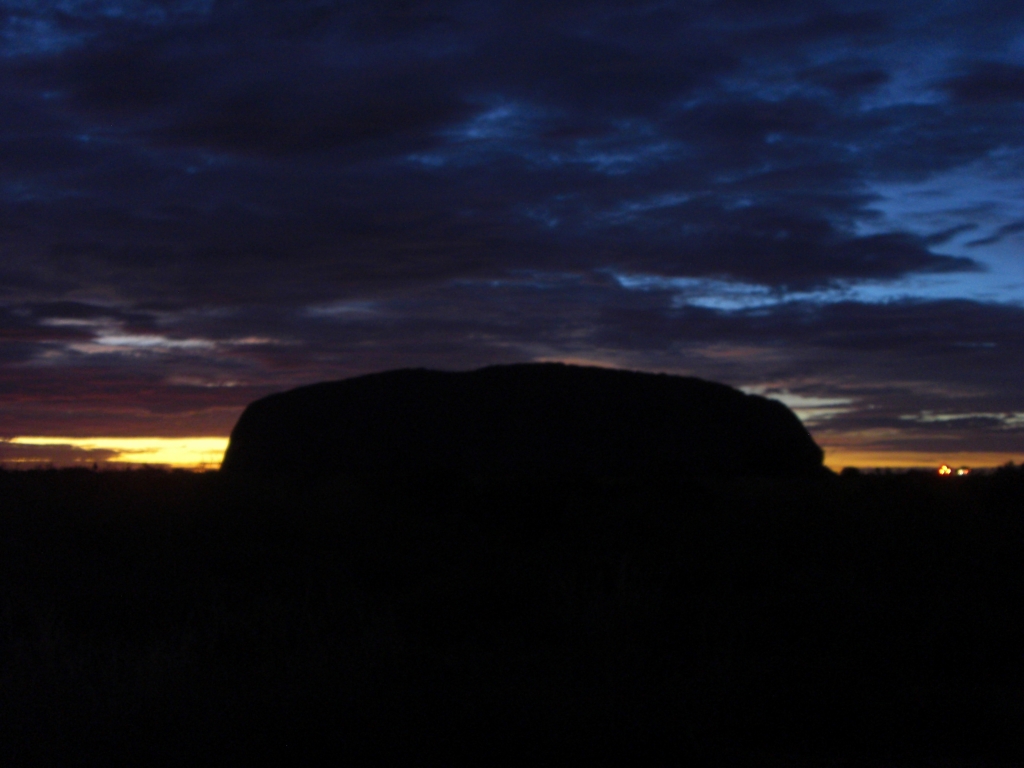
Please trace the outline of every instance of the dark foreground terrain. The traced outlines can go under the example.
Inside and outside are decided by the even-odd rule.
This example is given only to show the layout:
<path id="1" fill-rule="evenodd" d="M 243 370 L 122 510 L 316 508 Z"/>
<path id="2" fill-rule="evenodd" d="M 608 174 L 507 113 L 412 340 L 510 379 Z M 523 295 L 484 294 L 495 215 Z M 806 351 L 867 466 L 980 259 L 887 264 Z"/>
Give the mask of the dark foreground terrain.
<path id="1" fill-rule="evenodd" d="M 0 472 L 0 764 L 244 764 L 329 759 L 332 764 L 562 764 L 850 766 L 987 766 L 1024 764 L 1024 469 L 1006 468 L 992 476 L 949 479 L 913 474 L 631 485 L 574 482 L 481 486 L 336 479 L 261 482 L 212 474 L 62 471 Z"/>

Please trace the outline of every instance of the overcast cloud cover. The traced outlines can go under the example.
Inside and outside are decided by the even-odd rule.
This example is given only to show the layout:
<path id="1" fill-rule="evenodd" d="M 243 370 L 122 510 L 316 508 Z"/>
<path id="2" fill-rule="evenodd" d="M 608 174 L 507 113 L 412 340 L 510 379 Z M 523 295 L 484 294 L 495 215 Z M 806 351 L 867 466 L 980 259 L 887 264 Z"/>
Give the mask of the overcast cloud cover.
<path id="1" fill-rule="evenodd" d="M 787 398 L 827 449 L 1003 452 L 1024 458 L 1024 130 L 1024 6 L 1018 0 L 582 2 L 249 2 L 113 0 L 0 1 L 0 435 L 227 435 L 244 404 L 266 393 L 309 382 L 410 365 L 460 369 L 498 362 L 559 359 L 696 375 Z"/>

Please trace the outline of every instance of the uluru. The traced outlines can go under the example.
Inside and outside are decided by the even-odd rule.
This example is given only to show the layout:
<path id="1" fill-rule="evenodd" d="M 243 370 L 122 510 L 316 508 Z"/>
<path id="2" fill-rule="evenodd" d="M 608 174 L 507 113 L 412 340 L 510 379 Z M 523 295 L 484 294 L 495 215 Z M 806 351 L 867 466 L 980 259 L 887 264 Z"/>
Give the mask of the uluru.
<path id="1" fill-rule="evenodd" d="M 823 453 L 794 413 L 780 402 L 697 378 L 555 363 L 495 365 L 463 373 L 408 368 L 309 385 L 263 398 L 247 406 L 232 432 L 222 467 L 224 473 L 287 473 L 425 477 L 433 474 L 492 478 L 578 476 L 643 479 L 688 476 L 806 476 L 823 472 Z"/>

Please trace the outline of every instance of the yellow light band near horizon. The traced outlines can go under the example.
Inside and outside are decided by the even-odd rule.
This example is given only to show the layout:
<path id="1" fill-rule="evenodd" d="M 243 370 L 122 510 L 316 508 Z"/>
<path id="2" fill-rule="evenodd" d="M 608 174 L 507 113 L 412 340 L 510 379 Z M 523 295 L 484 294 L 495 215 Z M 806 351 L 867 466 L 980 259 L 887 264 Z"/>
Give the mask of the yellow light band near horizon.
<path id="1" fill-rule="evenodd" d="M 1005 465 L 1010 462 L 1021 463 L 1024 458 L 1024 454 L 993 452 L 950 451 L 946 452 L 918 451 L 873 451 L 869 449 L 858 449 L 852 446 L 840 448 L 825 447 L 825 465 L 836 472 L 846 467 L 907 469 L 912 468 L 932 468 L 937 469 L 944 464 L 954 467 L 991 468 Z"/>
<path id="2" fill-rule="evenodd" d="M 84 438 L 21 436 L 4 441 L 12 445 L 68 447 L 84 451 L 97 450 L 111 451 L 114 455 L 104 458 L 103 462 L 149 464 L 189 468 L 219 468 L 228 443 L 228 437 L 161 438 L 157 437 L 94 437 Z M 976 467 L 999 467 L 1009 462 L 1020 463 L 1024 460 L 1024 454 L 959 451 L 940 452 L 924 451 L 884 451 L 846 447 L 826 447 L 824 464 L 837 472 L 845 467 L 872 468 L 937 468 L 942 465 Z M 46 462 L 45 458 L 27 460 L 33 462 Z M 16 464 L 26 460 L 12 459 Z"/>
<path id="3" fill-rule="evenodd" d="M 32 446 L 67 446 L 85 451 L 94 450 L 114 451 L 114 455 L 103 459 L 107 462 L 153 464 L 192 468 L 197 467 L 216 468 L 220 465 L 228 443 L 228 437 L 161 438 L 157 437 L 96 437 L 84 438 L 23 436 L 10 439 L 9 444 Z"/>

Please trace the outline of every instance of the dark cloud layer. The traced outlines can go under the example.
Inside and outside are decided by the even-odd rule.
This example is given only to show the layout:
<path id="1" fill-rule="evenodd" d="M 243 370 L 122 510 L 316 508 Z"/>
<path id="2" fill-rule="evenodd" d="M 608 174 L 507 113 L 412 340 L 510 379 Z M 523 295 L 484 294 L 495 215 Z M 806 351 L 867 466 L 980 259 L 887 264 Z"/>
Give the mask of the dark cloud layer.
<path id="1" fill-rule="evenodd" d="M 1024 67 L 1000 62 L 978 62 L 967 73 L 950 79 L 945 85 L 952 98 L 967 104 L 982 104 L 1024 101 Z"/>
<path id="2" fill-rule="evenodd" d="M 685 372 L 851 404 L 828 423 L 832 430 L 894 429 L 911 436 L 956 423 L 964 447 L 1024 451 L 1013 414 L 1022 411 L 1012 373 L 1020 368 L 1024 280 L 1006 264 L 1022 230 L 1021 216 L 977 182 L 980 167 L 993 179 L 1019 179 L 1024 91 L 1024 8 L 1009 2 L 907 3 L 708 0 L 696 3 L 258 2 L 102 0 L 46 6 L 5 4 L 0 25 L 0 434 L 85 434 L 106 424 L 125 434 L 224 434 L 241 405 L 259 394 L 306 381 L 406 365 L 461 367 L 512 360 L 567 358 Z M 967 173 L 945 192 L 966 201 L 923 203 L 927 227 L 892 203 L 885 190 L 934 180 Z"/>

